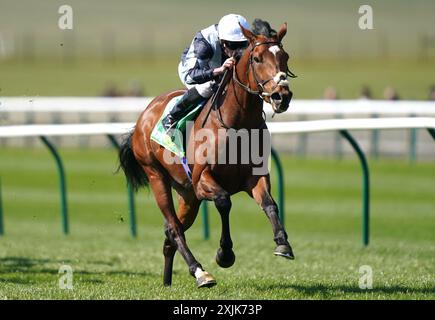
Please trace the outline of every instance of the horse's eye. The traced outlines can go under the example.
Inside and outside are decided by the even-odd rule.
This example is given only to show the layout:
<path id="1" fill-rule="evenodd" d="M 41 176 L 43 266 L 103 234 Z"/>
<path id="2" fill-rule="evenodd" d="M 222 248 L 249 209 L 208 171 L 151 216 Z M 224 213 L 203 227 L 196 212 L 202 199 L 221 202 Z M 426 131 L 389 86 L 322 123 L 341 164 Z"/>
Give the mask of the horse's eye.
<path id="1" fill-rule="evenodd" d="M 254 56 L 253 60 L 257 63 L 260 63 L 260 59 L 258 57 Z"/>

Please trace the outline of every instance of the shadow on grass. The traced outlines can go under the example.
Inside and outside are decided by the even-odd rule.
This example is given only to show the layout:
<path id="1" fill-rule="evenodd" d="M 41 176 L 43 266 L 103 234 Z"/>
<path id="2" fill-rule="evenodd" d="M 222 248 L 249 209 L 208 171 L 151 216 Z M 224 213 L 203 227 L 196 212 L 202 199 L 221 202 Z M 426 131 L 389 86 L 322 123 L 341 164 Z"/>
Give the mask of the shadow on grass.
<path id="1" fill-rule="evenodd" d="M 29 284 L 35 281 L 35 278 L 43 275 L 58 275 L 60 265 L 67 264 L 74 266 L 72 260 L 40 259 L 35 259 L 20 257 L 5 257 L 0 259 L 0 283 L 5 283 L 6 282 L 18 284 Z M 128 277 L 132 276 L 149 277 L 157 275 L 149 272 L 136 272 L 124 270 L 91 271 L 87 270 L 73 270 L 74 277 L 83 276 L 81 281 L 91 283 L 105 283 L 100 277 L 109 276 L 123 276 Z M 111 262 L 97 261 L 87 261 L 86 264 L 97 264 L 111 266 L 115 264 Z M 57 267 L 48 267 L 47 264 L 57 264 Z M 16 277 L 17 273 L 21 275 L 21 277 Z"/>
<path id="2" fill-rule="evenodd" d="M 419 288 L 396 285 L 394 286 L 375 286 L 371 289 L 366 290 L 360 289 L 357 285 L 353 286 L 349 285 L 335 285 L 333 284 L 329 285 L 319 284 L 305 285 L 291 284 L 275 283 L 277 284 L 259 285 L 261 284 L 255 285 L 256 289 L 261 291 L 280 290 L 295 290 L 305 295 L 310 296 L 320 295 L 326 298 L 329 296 L 332 298 L 340 294 L 356 294 L 377 293 L 389 295 L 400 294 L 435 294 L 435 287 L 423 288 Z"/>
<path id="3" fill-rule="evenodd" d="M 20 257 L 3 257 L 5 258 L 0 258 L 0 267 L 2 267 L 8 269 L 12 269 L 31 268 L 35 266 L 50 263 L 71 263 L 71 260 L 64 260 L 42 259 L 32 259 Z"/>

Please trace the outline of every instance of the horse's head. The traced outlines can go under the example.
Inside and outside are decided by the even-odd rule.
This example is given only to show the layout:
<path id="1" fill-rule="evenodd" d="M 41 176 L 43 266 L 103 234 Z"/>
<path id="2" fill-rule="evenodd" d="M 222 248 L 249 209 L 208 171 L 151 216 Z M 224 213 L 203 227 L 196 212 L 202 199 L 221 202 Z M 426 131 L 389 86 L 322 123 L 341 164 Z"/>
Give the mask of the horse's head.
<path id="1" fill-rule="evenodd" d="M 289 56 L 282 47 L 282 40 L 287 31 L 287 25 L 285 22 L 276 34 L 273 34 L 271 38 L 263 35 L 256 35 L 242 26 L 240 26 L 244 35 L 249 41 L 249 45 L 244 54 L 249 55 L 248 62 L 248 87 L 254 90 L 263 97 L 264 100 L 272 105 L 274 112 L 281 113 L 287 110 L 293 94 L 289 87 L 288 73 L 293 78 L 293 74 L 289 72 L 287 64 Z"/>

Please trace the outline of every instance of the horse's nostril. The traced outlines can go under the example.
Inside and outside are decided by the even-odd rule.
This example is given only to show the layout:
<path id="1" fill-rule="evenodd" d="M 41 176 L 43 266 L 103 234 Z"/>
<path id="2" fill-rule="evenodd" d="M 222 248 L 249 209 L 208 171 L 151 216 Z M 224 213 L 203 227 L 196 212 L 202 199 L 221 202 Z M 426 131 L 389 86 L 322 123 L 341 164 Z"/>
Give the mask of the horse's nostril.
<path id="1" fill-rule="evenodd" d="M 273 100 L 278 101 L 282 100 L 281 95 L 277 92 L 276 92 L 272 94 L 271 97 Z"/>

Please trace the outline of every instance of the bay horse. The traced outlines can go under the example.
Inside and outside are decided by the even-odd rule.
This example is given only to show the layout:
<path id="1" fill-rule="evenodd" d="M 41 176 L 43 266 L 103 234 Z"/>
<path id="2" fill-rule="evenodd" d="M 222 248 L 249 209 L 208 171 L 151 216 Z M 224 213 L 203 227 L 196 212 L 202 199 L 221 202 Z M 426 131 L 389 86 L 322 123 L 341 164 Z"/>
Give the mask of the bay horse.
<path id="1" fill-rule="evenodd" d="M 214 201 L 221 218 L 222 226 L 220 245 L 216 255 L 216 261 L 219 266 L 227 268 L 233 265 L 235 261 L 229 223 L 229 215 L 232 204 L 231 195 L 243 191 L 253 198 L 266 214 L 271 223 L 276 244 L 275 255 L 290 259 L 294 258 L 287 234 L 278 216 L 278 207 L 271 195 L 270 177 L 268 172 L 261 175 L 253 175 L 253 164 L 231 164 L 201 163 L 196 160 L 202 142 L 194 139 L 192 134 L 186 137 L 186 149 L 194 158 L 188 160 L 192 175 L 191 182 L 180 163 L 167 163 L 164 158 L 165 149 L 150 138 L 151 132 L 164 111 L 166 104 L 173 98 L 184 93 L 183 89 L 157 96 L 139 116 L 135 128 L 123 141 L 119 154 L 120 164 L 129 182 L 135 190 L 148 184 L 151 188 L 158 206 L 165 218 L 164 232 L 166 236 L 163 247 L 164 261 L 163 281 L 165 286 L 172 285 L 172 272 L 174 255 L 178 249 L 187 264 L 190 274 L 196 278 L 197 287 L 210 287 L 216 284 L 214 277 L 204 269 L 191 252 L 186 242 L 185 233 L 194 222 L 202 200 Z M 269 36 L 255 34 L 241 26 L 243 33 L 250 43 L 240 57 L 235 67 L 229 72 L 230 76 L 225 89 L 225 94 L 218 98 L 219 107 L 212 113 L 212 98 L 208 101 L 195 120 L 193 128 L 196 132 L 203 127 L 216 135 L 220 134 L 222 127 L 238 130 L 243 129 L 249 130 L 266 128 L 265 120 L 263 116 L 263 100 L 270 103 L 277 114 L 286 111 L 292 96 L 287 77 L 289 70 L 287 64 L 289 57 L 282 47 L 282 40 L 288 30 L 285 22 L 276 34 Z M 175 211 L 171 189 L 177 190 L 179 209 Z M 216 145 L 212 157 L 217 158 L 222 145 Z"/>

